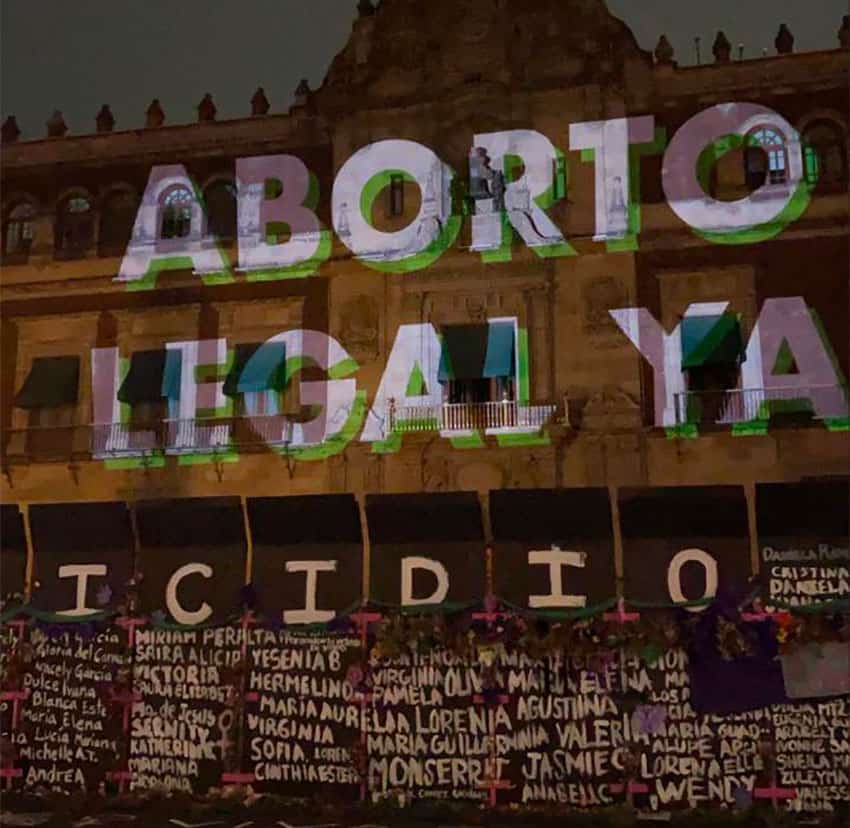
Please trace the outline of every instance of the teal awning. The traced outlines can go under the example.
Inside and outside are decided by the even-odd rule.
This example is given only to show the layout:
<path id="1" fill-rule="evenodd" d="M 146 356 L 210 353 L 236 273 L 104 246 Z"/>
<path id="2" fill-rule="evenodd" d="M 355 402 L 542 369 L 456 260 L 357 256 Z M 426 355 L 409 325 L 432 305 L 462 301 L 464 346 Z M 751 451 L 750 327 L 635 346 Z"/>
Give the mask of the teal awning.
<path id="1" fill-rule="evenodd" d="M 172 400 L 179 400 L 180 396 L 180 392 L 182 371 L 182 353 L 180 350 L 168 349 L 166 352 L 165 364 L 162 383 L 162 396 Z"/>
<path id="2" fill-rule="evenodd" d="M 442 383 L 452 380 L 482 379 L 487 350 L 488 325 L 452 325 L 442 329 L 442 347 L 440 364 L 438 372 L 438 380 Z"/>
<path id="3" fill-rule="evenodd" d="M 486 325 L 458 325 L 448 326 L 442 330 L 442 347 L 438 378 L 440 382 L 514 376 L 515 370 L 515 330 L 513 322 L 494 322 Z"/>
<path id="4" fill-rule="evenodd" d="M 515 327 L 513 322 L 490 322 L 489 327 L 487 348 L 484 366 L 483 377 L 488 378 L 511 377 L 515 375 Z"/>
<path id="5" fill-rule="evenodd" d="M 284 342 L 271 342 L 258 346 L 246 361 L 237 381 L 237 393 L 254 392 L 260 392 L 268 390 L 283 390 L 286 384 L 285 364 L 286 356 Z"/>
<path id="6" fill-rule="evenodd" d="M 78 397 L 79 367 L 79 356 L 60 356 L 58 357 L 38 357 L 33 360 L 31 369 L 23 385 L 15 397 L 15 406 L 24 409 L 51 408 L 77 403 Z"/>
<path id="7" fill-rule="evenodd" d="M 239 379 L 246 365 L 253 355 L 260 347 L 262 343 L 241 343 L 235 345 L 233 356 L 233 361 L 223 384 L 223 393 L 227 396 L 234 397 L 239 394 Z"/>
<path id="8" fill-rule="evenodd" d="M 164 398 L 164 378 L 166 359 L 166 349 L 141 351 L 131 354 L 130 368 L 118 391 L 117 397 L 121 402 L 132 405 L 143 402 L 156 402 Z"/>
<path id="9" fill-rule="evenodd" d="M 682 319 L 680 331 L 682 354 L 682 369 L 689 369 L 706 365 L 729 364 L 738 364 L 744 360 L 744 352 L 739 320 L 736 315 L 725 313 L 720 315 L 704 316 L 687 316 Z"/>

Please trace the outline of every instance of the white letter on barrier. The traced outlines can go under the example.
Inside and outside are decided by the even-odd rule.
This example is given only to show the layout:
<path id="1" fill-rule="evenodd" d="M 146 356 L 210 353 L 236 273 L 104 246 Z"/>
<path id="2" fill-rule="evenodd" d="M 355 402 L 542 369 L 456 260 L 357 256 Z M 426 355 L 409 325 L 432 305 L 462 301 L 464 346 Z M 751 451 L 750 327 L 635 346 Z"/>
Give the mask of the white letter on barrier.
<path id="1" fill-rule="evenodd" d="M 287 572 L 306 572 L 305 608 L 300 610 L 287 610 L 283 612 L 283 622 L 289 624 L 298 624 L 321 623 L 332 620 L 335 614 L 333 610 L 320 610 L 316 609 L 318 572 L 335 572 L 337 567 L 337 560 L 312 560 L 308 561 L 289 561 L 284 565 Z"/>
<path id="2" fill-rule="evenodd" d="M 668 567 L 668 589 L 671 599 L 676 603 L 683 603 L 689 600 L 684 595 L 681 585 L 681 569 L 687 562 L 695 562 L 703 566 L 705 573 L 705 591 L 702 599 L 715 598 L 718 586 L 718 568 L 717 563 L 713 556 L 703 550 L 696 548 L 690 548 L 679 551 L 672 559 Z M 689 612 L 702 612 L 706 607 L 685 607 Z"/>
<path id="3" fill-rule="evenodd" d="M 97 610 L 85 606 L 88 576 L 105 576 L 107 572 L 107 566 L 103 564 L 74 564 L 60 566 L 58 572 L 58 578 L 77 577 L 76 604 L 74 609 L 62 611 L 57 614 L 72 616 L 83 616 L 97 612 Z"/>
<path id="4" fill-rule="evenodd" d="M 212 614 L 212 610 L 208 603 L 203 602 L 199 610 L 193 612 L 185 610 L 180 604 L 177 597 L 177 587 L 182 579 L 193 574 L 200 574 L 207 579 L 212 577 L 213 571 L 209 565 L 201 563 L 189 563 L 176 570 L 169 580 L 166 589 L 166 604 L 167 608 L 178 624 L 193 625 L 202 623 Z"/>
<path id="5" fill-rule="evenodd" d="M 448 593 L 449 585 L 449 578 L 447 570 L 441 563 L 425 557 L 414 556 L 402 558 L 401 606 L 438 604 L 444 601 Z M 413 598 L 413 573 L 415 569 L 427 570 L 433 573 L 437 580 L 437 584 L 431 595 L 425 598 Z"/>
<path id="6" fill-rule="evenodd" d="M 547 595 L 529 595 L 529 608 L 583 607 L 586 605 L 586 596 L 574 595 L 566 595 L 563 592 L 562 573 L 561 566 L 569 566 L 583 568 L 585 564 L 585 556 L 581 553 L 574 551 L 563 551 L 556 547 L 549 550 L 533 550 L 528 552 L 528 564 L 533 565 L 548 565 L 551 588 L 551 593 Z"/>

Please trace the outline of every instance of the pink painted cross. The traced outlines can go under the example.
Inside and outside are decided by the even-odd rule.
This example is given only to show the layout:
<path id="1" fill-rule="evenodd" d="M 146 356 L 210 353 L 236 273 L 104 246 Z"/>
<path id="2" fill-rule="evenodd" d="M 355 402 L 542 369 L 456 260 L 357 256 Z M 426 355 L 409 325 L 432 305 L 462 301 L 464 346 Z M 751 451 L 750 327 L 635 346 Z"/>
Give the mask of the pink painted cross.
<path id="1" fill-rule="evenodd" d="M 509 701 L 509 695 L 501 694 L 495 697 L 495 701 L 500 704 L 507 704 Z M 485 697 L 481 694 L 475 694 L 473 697 L 473 701 L 478 704 L 482 704 L 485 703 Z"/>
<path id="2" fill-rule="evenodd" d="M 128 733 L 132 705 L 143 700 L 142 695 L 138 692 L 133 690 L 129 690 L 122 693 L 116 693 L 112 690 L 109 700 L 113 703 L 123 706 L 123 712 L 122 725 L 124 733 Z"/>
<path id="3" fill-rule="evenodd" d="M 507 780 L 503 779 L 490 779 L 482 782 L 477 785 L 478 789 L 489 791 L 488 798 L 489 807 L 494 808 L 497 804 L 497 791 L 511 789 L 515 786 Z"/>
<path id="4" fill-rule="evenodd" d="M 29 689 L 22 690 L 13 690 L 0 692 L 0 700 L 9 701 L 13 701 L 13 708 L 11 728 L 14 732 L 17 728 L 20 712 L 20 704 L 29 697 Z"/>
<path id="5" fill-rule="evenodd" d="M 356 691 L 355 696 L 360 705 L 361 711 L 361 724 L 360 743 L 365 752 L 367 742 L 365 708 L 373 699 L 373 693 L 369 690 L 365 691 Z M 366 778 L 362 778 L 360 785 L 360 797 L 361 801 L 365 801 L 366 797 Z M 362 628 L 365 629 L 365 623 Z"/>
<path id="6" fill-rule="evenodd" d="M 778 787 L 774 778 L 770 787 L 758 787 L 753 789 L 753 798 L 758 799 L 770 799 L 775 806 L 779 800 L 788 800 L 797 798 L 797 793 L 795 789 Z"/>
<path id="7" fill-rule="evenodd" d="M 640 613 L 627 613 L 625 610 L 625 603 L 622 597 L 617 600 L 617 611 L 614 613 L 605 613 L 602 618 L 606 621 L 610 621 L 622 624 L 639 620 L 640 616 Z"/>
<path id="8" fill-rule="evenodd" d="M 644 793 L 649 793 L 649 787 L 647 784 L 639 782 L 630 779 L 627 784 L 619 783 L 613 784 L 609 786 L 611 792 L 616 793 L 620 793 L 625 790 L 627 794 Z"/>
<path id="9" fill-rule="evenodd" d="M 256 779 L 254 772 L 226 772 L 222 774 L 221 779 L 222 783 L 229 784 L 245 785 L 254 783 Z"/>
<path id="10" fill-rule="evenodd" d="M 145 617 L 123 616 L 116 619 L 116 624 L 121 627 L 127 630 L 128 636 L 128 648 L 132 650 L 135 643 L 135 631 L 137 627 L 145 625 L 149 619 Z"/>
<path id="11" fill-rule="evenodd" d="M 783 617 L 788 615 L 788 612 L 770 613 L 762 609 L 755 612 L 741 612 L 741 619 L 750 622 L 760 622 L 772 619 L 778 621 Z"/>
<path id="12" fill-rule="evenodd" d="M 499 619 L 503 619 L 511 617 L 511 613 L 500 611 L 485 611 L 483 612 L 474 612 L 471 616 L 473 620 L 481 620 L 486 621 L 488 627 L 492 627 Z"/>
<path id="13" fill-rule="evenodd" d="M 15 628 L 17 636 L 19 639 L 23 638 L 24 629 L 28 623 L 28 619 L 19 618 L 6 622 L 9 627 Z"/>
<path id="14" fill-rule="evenodd" d="M 248 632 L 251 626 L 258 624 L 259 622 L 253 611 L 249 609 L 241 615 L 240 624 L 242 635 L 241 649 L 240 651 L 242 663 L 245 665 L 247 661 L 248 643 Z"/>
<path id="15" fill-rule="evenodd" d="M 107 774 L 107 778 L 118 781 L 119 785 L 119 792 L 125 792 L 126 784 L 131 781 L 133 777 L 133 773 L 128 770 L 123 770 L 121 771 L 112 771 Z"/>
<path id="16" fill-rule="evenodd" d="M 10 767 L 0 767 L 0 779 L 3 779 L 7 790 L 11 789 L 13 780 L 14 779 L 23 777 L 23 770 L 19 768 Z"/>
<path id="17" fill-rule="evenodd" d="M 383 616 L 379 613 L 375 612 L 370 612 L 362 609 L 355 613 L 351 614 L 349 618 L 356 626 L 360 634 L 361 642 L 361 646 L 365 649 L 367 643 L 368 629 L 368 624 L 377 622 L 381 620 Z"/>

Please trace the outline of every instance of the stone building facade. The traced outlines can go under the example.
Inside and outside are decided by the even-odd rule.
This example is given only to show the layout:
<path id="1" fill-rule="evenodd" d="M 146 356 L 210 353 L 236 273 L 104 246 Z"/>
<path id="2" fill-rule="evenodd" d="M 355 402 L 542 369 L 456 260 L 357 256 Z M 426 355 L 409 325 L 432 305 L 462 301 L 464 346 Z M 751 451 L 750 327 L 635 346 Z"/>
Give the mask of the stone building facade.
<path id="1" fill-rule="evenodd" d="M 211 98 L 201 102 L 197 124 L 168 125 L 155 101 L 145 129 L 116 131 L 108 109 L 99 114 L 93 135 L 66 135 L 60 116 L 51 119 L 48 138 L 20 141 L 7 121 L 2 161 L 2 499 L 25 515 L 33 503 L 355 493 L 359 502 L 374 494 L 470 491 L 480 494 L 487 534 L 491 490 L 608 487 L 614 505 L 620 488 L 731 484 L 745 487 L 750 507 L 750 551 L 755 552 L 755 484 L 845 475 L 849 448 L 843 384 L 848 368 L 847 49 L 793 54 L 783 38 L 778 55 L 736 61 L 719 35 L 711 64 L 680 68 L 663 39 L 654 56 L 640 49 L 630 31 L 597 0 L 536 0 L 532 2 L 432 0 L 424 13 L 416 0 L 384 0 L 378 10 L 364 2 L 348 43 L 333 61 L 321 89 L 301 87 L 288 114 L 270 114 L 260 89 L 250 117 L 217 122 Z M 299 157 L 319 181 L 317 215 L 323 227 L 332 228 L 331 197 L 336 175 L 358 148 L 387 139 L 415 141 L 431 149 L 465 180 L 477 134 L 536 129 L 562 150 L 565 194 L 547 212 L 572 249 L 569 255 L 538 255 L 515 234 L 501 260 L 473 250 L 472 215 L 462 208 L 456 241 L 428 267 L 393 273 L 365 265 L 333 232 L 329 257 L 310 275 L 292 279 L 240 271 L 236 237 L 235 159 L 288 153 Z M 287 430 L 261 435 L 240 403 L 212 418 L 231 435 L 211 449 L 209 427 L 191 423 L 179 451 L 160 407 L 147 410 L 150 443 L 136 443 L 125 435 L 140 423 L 118 426 L 95 415 L 92 349 L 116 349 L 120 360 L 176 342 L 225 339 L 229 353 L 205 380 L 221 380 L 232 367 L 236 347 L 299 329 L 327 332 L 355 362 L 361 417 L 342 438 L 293 450 Z M 729 102 L 752 102 L 779 112 L 815 152 L 810 199 L 802 214 L 768 239 L 730 244 L 698 234 L 676 215 L 662 189 L 663 146 L 700 111 Z M 823 392 L 833 404 L 723 419 L 721 397 L 765 400 L 733 374 L 724 381 L 689 374 L 666 423 L 656 416 L 657 375 L 609 311 L 643 307 L 671 333 L 693 303 L 729 303 L 746 344 L 768 300 L 801 296 L 834 356 L 834 379 L 791 395 L 798 400 Z M 481 325 L 492 319 L 515 319 L 514 337 L 526 342 L 510 386 L 464 386 L 420 424 L 403 400 L 377 398 L 401 326 L 430 324 L 448 340 L 447 327 Z M 206 203 L 205 236 L 217 235 L 233 276 L 225 280 L 202 278 L 187 267 L 165 270 L 145 290 L 117 279 L 152 167 L 182 163 Z M 631 186 L 640 217 L 624 243 L 597 238 L 594 151 L 571 148 L 570 124 L 654 115 L 655 136 L 632 164 Z M 787 147 L 778 170 L 766 145 L 755 152 L 738 147 L 715 163 L 708 186 L 720 201 L 746 197 L 789 163 Z M 427 194 L 399 176 L 377 193 L 370 221 L 386 233 L 410 225 Z M 330 375 L 307 365 L 288 378 L 277 405 L 302 425 L 317 413 L 297 399 Z M 77 374 L 41 362 L 75 387 L 52 401 L 34 372 L 39 358 L 76 357 Z M 800 353 L 781 349 L 789 376 L 806 376 Z M 381 420 L 380 441 L 362 439 L 370 416 Z M 615 545 L 622 565 L 615 507 Z"/>

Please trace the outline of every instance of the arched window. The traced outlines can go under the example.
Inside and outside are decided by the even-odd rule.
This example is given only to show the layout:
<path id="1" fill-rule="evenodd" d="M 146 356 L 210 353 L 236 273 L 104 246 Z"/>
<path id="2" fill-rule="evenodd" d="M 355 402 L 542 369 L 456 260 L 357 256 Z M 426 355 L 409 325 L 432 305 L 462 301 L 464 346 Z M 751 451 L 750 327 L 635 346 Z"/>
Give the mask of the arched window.
<path id="1" fill-rule="evenodd" d="M 226 240 L 236 238 L 237 221 L 236 189 L 232 182 L 220 180 L 212 183 L 207 188 L 204 195 L 207 221 L 207 234 Z"/>
<path id="2" fill-rule="evenodd" d="M 841 128 L 833 122 L 825 120 L 814 121 L 803 133 L 805 175 L 810 184 L 822 184 L 826 186 L 847 185 L 847 163 L 845 139 Z"/>
<path id="3" fill-rule="evenodd" d="M 90 247 L 93 240 L 94 222 L 91 202 L 88 197 L 81 195 L 75 195 L 64 200 L 57 211 L 57 219 L 55 241 L 55 255 L 59 258 L 81 258 Z"/>
<path id="4" fill-rule="evenodd" d="M 98 255 L 121 255 L 127 247 L 131 237 L 137 209 L 137 201 L 131 193 L 126 191 L 117 191 L 108 196 L 102 205 L 98 237 Z"/>
<path id="5" fill-rule="evenodd" d="M 5 259 L 25 261 L 28 257 L 33 237 L 33 223 L 35 216 L 35 210 L 32 204 L 26 202 L 22 202 L 13 207 L 7 215 L 3 233 L 3 253 Z"/>
<path id="6" fill-rule="evenodd" d="M 750 187 L 756 188 L 765 183 L 775 185 L 787 183 L 788 174 L 787 151 L 784 136 L 777 130 L 771 127 L 759 127 L 748 134 L 748 146 L 745 156 L 747 182 Z"/>
<path id="7" fill-rule="evenodd" d="M 169 239 L 184 238 L 188 236 L 191 230 L 192 210 L 195 199 L 191 192 L 185 187 L 180 186 L 169 190 L 162 199 L 162 206 L 160 226 L 160 235 L 162 239 Z"/>

